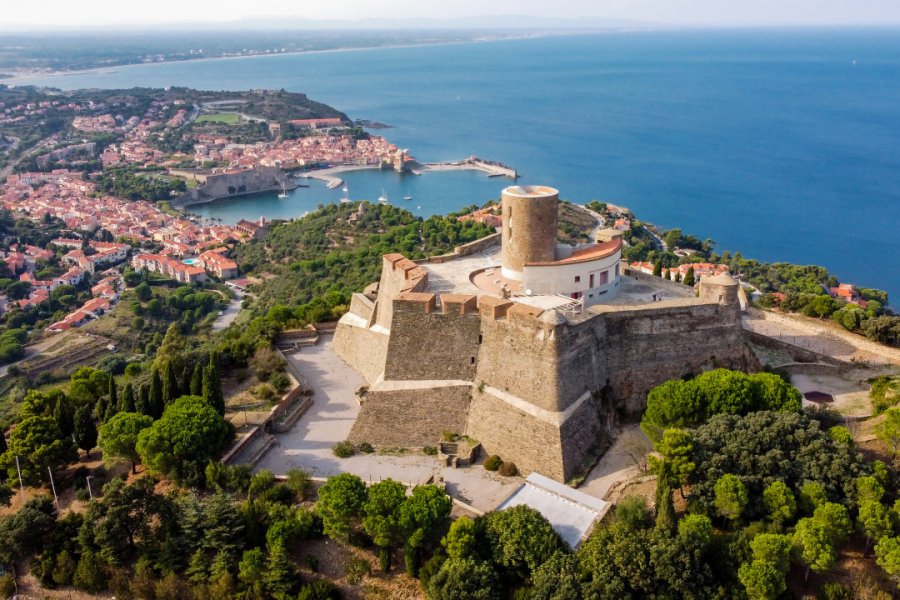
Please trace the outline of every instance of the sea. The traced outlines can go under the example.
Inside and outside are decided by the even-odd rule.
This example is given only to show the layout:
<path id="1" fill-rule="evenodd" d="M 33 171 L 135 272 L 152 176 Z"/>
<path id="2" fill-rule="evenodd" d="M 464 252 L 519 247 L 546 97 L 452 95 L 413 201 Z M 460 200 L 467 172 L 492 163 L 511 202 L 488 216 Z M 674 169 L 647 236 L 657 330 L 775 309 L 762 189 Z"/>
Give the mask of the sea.
<path id="1" fill-rule="evenodd" d="M 518 168 L 521 183 L 556 186 L 564 199 L 582 203 L 595 199 L 629 207 L 643 220 L 715 240 L 718 248 L 761 260 L 823 265 L 845 282 L 884 289 L 900 299 L 900 29 L 855 29 L 810 29 L 635 31 L 454 44 L 149 64 L 21 81 L 69 89 L 183 86 L 209 90 L 271 88 L 303 92 L 356 118 L 387 123 L 391 128 L 378 131 L 422 161 L 460 160 L 473 154 Z M 383 193 L 393 202 L 421 215 L 442 214 L 496 197 L 510 181 L 474 172 L 427 173 L 421 176 L 379 172 L 356 172 L 343 175 L 352 199 L 375 199 Z M 231 223 L 243 218 L 298 217 L 321 203 L 338 202 L 343 192 L 311 182 L 283 199 L 268 193 L 191 208 L 195 212 Z"/>

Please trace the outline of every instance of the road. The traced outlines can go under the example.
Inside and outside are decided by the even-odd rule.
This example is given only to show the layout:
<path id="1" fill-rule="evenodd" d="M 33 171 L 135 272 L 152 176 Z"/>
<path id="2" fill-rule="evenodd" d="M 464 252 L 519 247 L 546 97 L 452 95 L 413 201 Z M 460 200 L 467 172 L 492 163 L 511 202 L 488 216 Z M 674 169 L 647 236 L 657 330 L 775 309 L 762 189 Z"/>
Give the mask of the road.
<path id="1" fill-rule="evenodd" d="M 243 296 L 239 292 L 235 292 L 236 298 L 232 299 L 227 306 L 217 318 L 212 325 L 212 331 L 220 331 L 228 328 L 234 321 L 240 312 Z"/>
<path id="2" fill-rule="evenodd" d="M 0 170 L 0 182 L 4 181 L 6 178 L 20 162 L 37 150 L 45 146 L 55 139 L 55 134 L 42 140 L 32 147 L 22 153 L 20 157 L 11 162 L 8 166 Z"/>

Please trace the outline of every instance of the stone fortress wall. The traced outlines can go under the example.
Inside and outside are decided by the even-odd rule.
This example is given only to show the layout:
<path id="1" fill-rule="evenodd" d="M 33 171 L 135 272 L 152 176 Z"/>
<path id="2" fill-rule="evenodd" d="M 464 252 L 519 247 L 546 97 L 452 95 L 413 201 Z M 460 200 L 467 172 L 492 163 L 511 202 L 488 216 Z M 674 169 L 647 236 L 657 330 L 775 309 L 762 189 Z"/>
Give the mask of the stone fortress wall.
<path id="1" fill-rule="evenodd" d="M 335 334 L 334 350 L 365 377 L 368 386 L 358 393 L 362 407 L 349 439 L 379 446 L 437 446 L 444 431 L 466 434 L 480 441 L 486 451 L 514 462 L 525 473 L 536 471 L 563 482 L 579 470 L 592 448 L 609 440 L 619 416 L 636 416 L 642 411 L 648 390 L 662 382 L 718 366 L 747 370 L 756 366 L 743 338 L 737 283 L 727 275 L 702 279 L 699 296 L 641 304 L 583 304 L 569 319 L 558 310 L 537 306 L 568 306 L 552 295 L 541 298 L 513 297 L 508 293 L 429 293 L 429 267 L 397 254 L 385 255 L 380 281 L 353 297 L 350 311 L 341 318 Z M 504 276 L 534 261 L 555 260 L 557 191 L 550 188 L 513 186 L 503 191 L 502 259 Z M 600 244 L 588 249 L 590 259 L 605 258 L 606 246 Z M 565 270 L 566 265 L 558 262 L 548 267 Z"/>
<path id="2" fill-rule="evenodd" d="M 666 301 L 634 306 L 593 305 L 585 319 L 573 323 L 555 311 L 546 311 L 492 296 L 426 293 L 428 272 L 399 255 L 387 255 L 377 291 L 354 295 L 350 312 L 341 319 L 335 335 L 335 351 L 364 376 L 370 387 L 361 394 L 362 409 L 349 439 L 355 442 L 365 441 L 377 446 L 410 446 L 436 445 L 443 431 L 462 432 L 480 441 L 486 450 L 515 462 L 523 472 L 536 471 L 562 481 L 574 475 L 589 451 L 602 437 L 611 435 L 619 415 L 638 415 L 643 408 L 647 391 L 661 382 L 712 367 L 751 369 L 755 366 L 743 341 L 736 284 L 729 278 L 704 280 L 699 298 Z"/>

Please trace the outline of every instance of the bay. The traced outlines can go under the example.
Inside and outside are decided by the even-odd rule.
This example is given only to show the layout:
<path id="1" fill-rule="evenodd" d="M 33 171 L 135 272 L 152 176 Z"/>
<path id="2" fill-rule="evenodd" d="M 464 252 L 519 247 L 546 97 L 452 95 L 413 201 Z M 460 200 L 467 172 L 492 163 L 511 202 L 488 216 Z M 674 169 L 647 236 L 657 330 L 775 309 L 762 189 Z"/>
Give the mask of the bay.
<path id="1" fill-rule="evenodd" d="M 629 32 L 450 45 L 412 47 L 128 66 L 111 71 L 46 77 L 30 81 L 64 88 L 184 85 L 200 89 L 280 88 L 304 92 L 351 115 L 394 125 L 380 132 L 421 160 L 456 160 L 473 154 L 513 165 L 522 174 L 521 182 L 553 185 L 572 201 L 604 200 L 628 206 L 645 220 L 717 240 L 718 247 L 763 260 L 824 265 L 844 281 L 900 293 L 900 33 L 894 29 L 824 30 L 765 30 Z M 377 198 L 383 187 L 396 205 L 411 194 L 410 207 L 422 214 L 444 213 L 497 196 L 508 180 L 490 179 L 476 173 L 435 173 L 398 179 L 394 173 L 353 173 L 346 176 L 353 198 Z M 279 202 L 269 195 L 210 205 L 196 211 L 230 221 L 237 217 L 298 216 L 318 203 L 338 201 L 340 193 L 313 186 Z"/>

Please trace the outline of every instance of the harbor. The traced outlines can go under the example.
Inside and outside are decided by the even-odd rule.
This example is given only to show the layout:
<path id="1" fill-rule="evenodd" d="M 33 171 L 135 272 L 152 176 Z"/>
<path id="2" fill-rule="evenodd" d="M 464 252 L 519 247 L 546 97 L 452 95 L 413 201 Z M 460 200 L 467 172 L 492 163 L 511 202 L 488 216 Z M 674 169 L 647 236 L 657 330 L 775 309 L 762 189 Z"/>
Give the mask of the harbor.
<path id="1" fill-rule="evenodd" d="M 495 161 L 480 159 L 474 155 L 464 160 L 439 162 L 420 163 L 412 162 L 406 172 L 416 175 L 420 175 L 430 172 L 459 171 L 479 171 L 484 173 L 489 177 L 504 177 L 515 180 L 519 177 L 518 172 L 514 168 Z M 388 170 L 382 163 L 378 164 L 354 165 L 341 165 L 296 173 L 294 177 L 314 179 L 324 182 L 327 189 L 334 190 L 342 187 L 345 183 L 340 174 L 356 171 L 369 170 Z"/>

